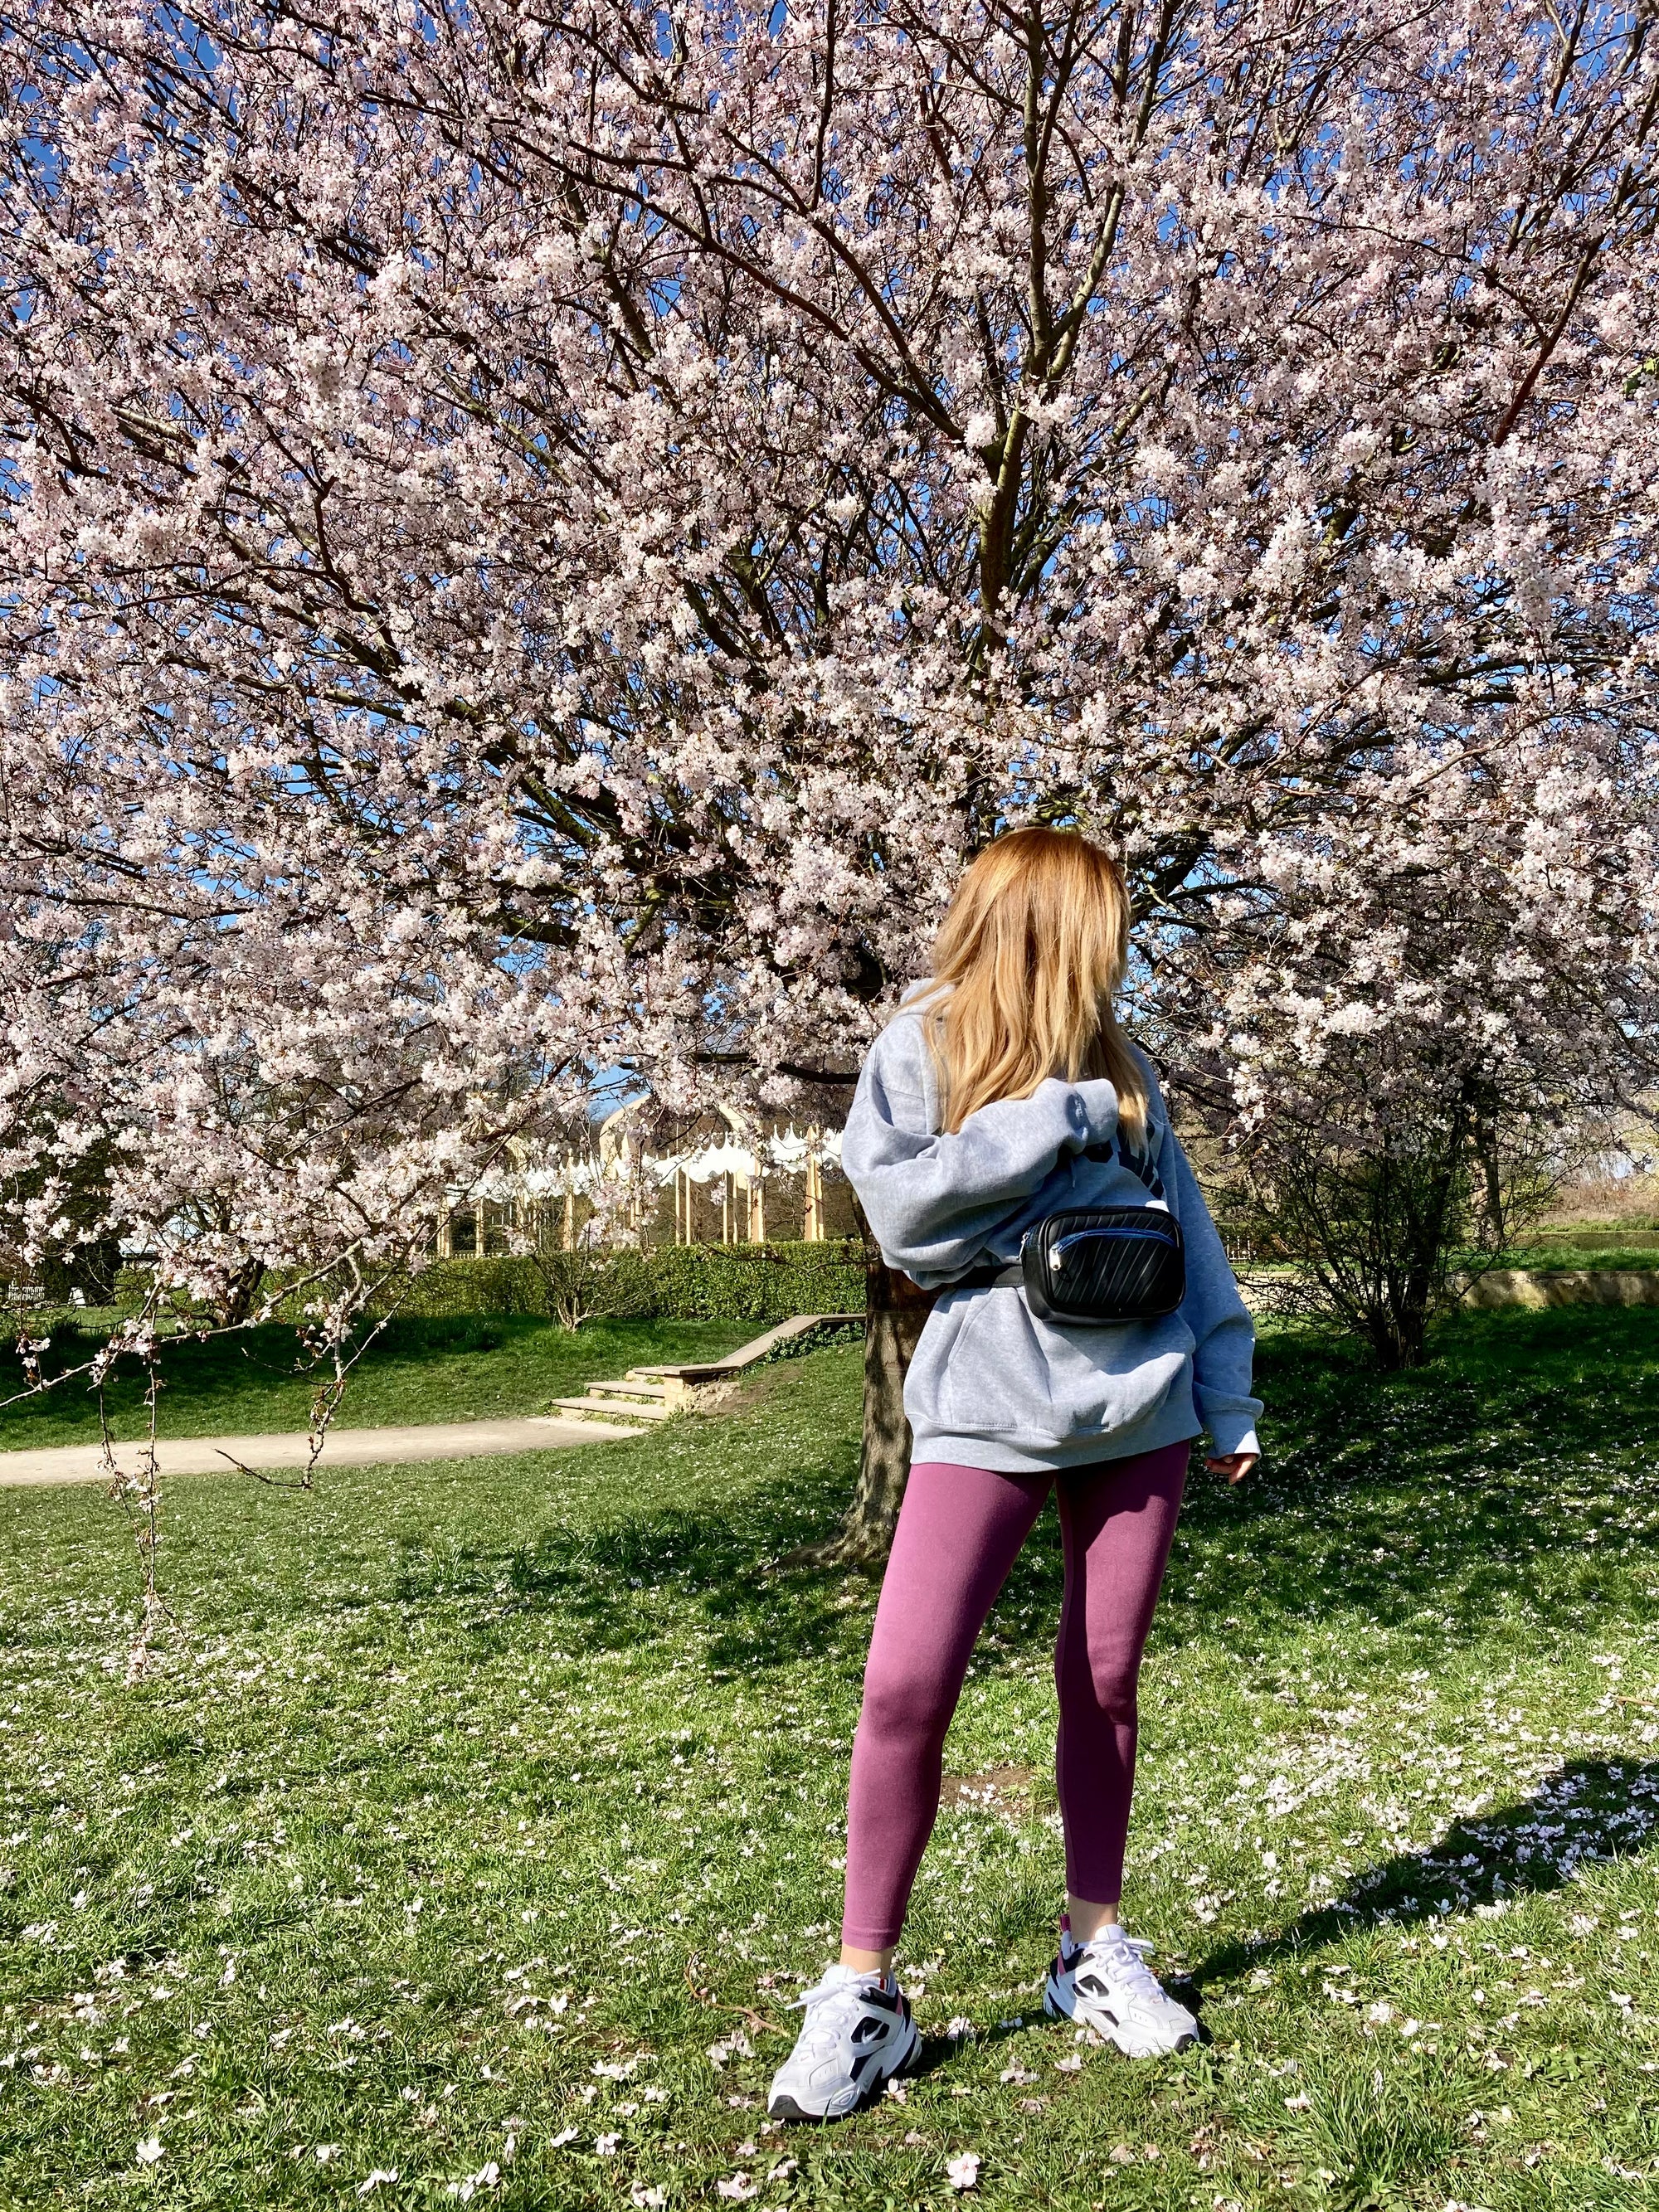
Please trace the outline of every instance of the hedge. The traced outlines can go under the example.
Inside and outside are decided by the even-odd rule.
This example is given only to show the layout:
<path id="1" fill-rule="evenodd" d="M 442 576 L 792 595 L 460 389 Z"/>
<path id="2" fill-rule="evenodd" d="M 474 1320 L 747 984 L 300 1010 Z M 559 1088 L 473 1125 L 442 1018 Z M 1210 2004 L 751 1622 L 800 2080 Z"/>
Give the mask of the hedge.
<path id="1" fill-rule="evenodd" d="M 651 1252 L 618 1251 L 609 1261 L 602 1309 L 619 1317 L 752 1322 L 763 1328 L 800 1313 L 862 1312 L 865 1297 L 863 1253 L 856 1239 L 832 1243 L 665 1246 Z M 534 1262 L 522 1256 L 465 1257 L 435 1262 L 413 1279 L 396 1304 L 401 1312 L 432 1316 L 490 1313 L 548 1315 L 552 1311 L 544 1283 Z"/>
<path id="2" fill-rule="evenodd" d="M 652 1303 L 641 1311 L 662 1318 L 752 1321 L 766 1326 L 801 1313 L 863 1312 L 865 1302 L 865 1270 L 861 1244 L 851 1239 L 831 1243 L 796 1242 L 726 1247 L 706 1245 L 665 1246 L 647 1255 L 626 1255 L 648 1269 Z"/>

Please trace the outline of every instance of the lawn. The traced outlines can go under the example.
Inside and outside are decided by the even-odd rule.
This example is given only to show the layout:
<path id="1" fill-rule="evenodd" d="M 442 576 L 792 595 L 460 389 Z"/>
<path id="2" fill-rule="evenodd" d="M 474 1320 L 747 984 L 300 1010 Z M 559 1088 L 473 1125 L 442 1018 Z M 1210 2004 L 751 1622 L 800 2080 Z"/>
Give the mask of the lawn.
<path id="1" fill-rule="evenodd" d="M 1659 1269 L 1659 1232 L 1616 1224 L 1606 1227 L 1539 1230 L 1516 1252 L 1507 1264 L 1519 1268 L 1544 1270 L 1579 1269 L 1646 1272 Z"/>
<path id="2" fill-rule="evenodd" d="M 490 1462 L 335 1473 L 309 1498 L 214 1476 L 172 1486 L 162 1571 L 184 1636 L 129 1687 L 134 1581 L 121 1512 L 89 1491 L 0 1492 L 4 1808 L 0 1809 L 0 2200 L 10 2205 L 324 2206 L 945 2205 L 947 2159 L 975 2151 L 987 2207 L 1648 2206 L 1659 2170 L 1659 1353 L 1650 1314 L 1590 1310 L 1471 1316 L 1424 1374 L 1380 1384 L 1313 1337 L 1277 1336 L 1265 1352 L 1271 1467 L 1241 1492 L 1195 1485 L 1148 1659 L 1128 1910 L 1168 1975 L 1188 1974 L 1214 2040 L 1176 2061 L 1138 2067 L 1039 2021 L 1059 1882 L 1048 1655 L 1059 1589 L 1050 1516 L 994 1615 L 947 1751 L 952 1795 L 923 1872 L 901 1966 L 927 2036 L 924 2071 L 874 2112 L 827 2132 L 768 2127 L 763 2097 L 793 2023 L 788 1999 L 829 1954 L 838 1896 L 845 1765 L 873 1591 L 788 1560 L 834 1519 L 855 1460 L 859 1352 L 835 1348 L 764 1372 L 732 1412 L 677 1421 L 639 1441 Z"/>
<path id="3" fill-rule="evenodd" d="M 754 1323 L 594 1320 L 574 1335 L 535 1316 L 469 1316 L 395 1319 L 370 1336 L 337 1417 L 340 1425 L 418 1423 L 544 1413 L 556 1396 L 580 1394 L 589 1381 L 620 1377 L 634 1364 L 718 1358 L 760 1332 Z M 296 1357 L 296 1334 L 292 1327 L 272 1325 L 202 1341 L 191 1340 L 163 1346 L 160 1429 L 168 1437 L 304 1431 L 318 1383 L 331 1377 L 333 1366 Z M 95 1394 L 72 1378 L 40 1395 L 13 1398 L 24 1387 L 21 1364 L 9 1346 L 1 1354 L 0 1450 L 97 1442 L 100 1431 Z M 147 1433 L 146 1377 L 138 1360 L 122 1357 L 105 1389 L 112 1429 L 118 1440 L 135 1440 Z M 43 1369 L 64 1376 L 90 1358 L 108 1332 L 106 1327 L 61 1322 L 52 1329 Z"/>

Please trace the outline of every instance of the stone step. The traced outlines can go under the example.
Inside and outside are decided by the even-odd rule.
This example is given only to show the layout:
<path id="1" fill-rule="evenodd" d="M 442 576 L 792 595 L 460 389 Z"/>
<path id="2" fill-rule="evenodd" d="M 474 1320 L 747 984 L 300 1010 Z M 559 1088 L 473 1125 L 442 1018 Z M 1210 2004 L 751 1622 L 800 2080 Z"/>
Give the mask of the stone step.
<path id="1" fill-rule="evenodd" d="M 622 1419 L 641 1423 L 653 1423 L 668 1419 L 670 1409 L 664 1404 L 624 1399 L 589 1396 L 558 1398 L 552 1401 L 553 1409 L 574 1417 L 613 1419 Z"/>
<path id="2" fill-rule="evenodd" d="M 671 1378 L 692 1386 L 725 1380 L 733 1376 L 789 1341 L 827 1329 L 861 1325 L 865 1317 L 860 1314 L 799 1315 L 766 1331 L 763 1334 L 720 1359 L 705 1362 L 640 1365 L 629 1370 L 629 1379 Z"/>
<path id="3" fill-rule="evenodd" d="M 614 1397 L 635 1398 L 647 1401 L 665 1401 L 668 1394 L 665 1384 L 630 1375 L 621 1379 L 602 1379 L 589 1383 L 586 1387 L 589 1395 L 607 1394 Z"/>

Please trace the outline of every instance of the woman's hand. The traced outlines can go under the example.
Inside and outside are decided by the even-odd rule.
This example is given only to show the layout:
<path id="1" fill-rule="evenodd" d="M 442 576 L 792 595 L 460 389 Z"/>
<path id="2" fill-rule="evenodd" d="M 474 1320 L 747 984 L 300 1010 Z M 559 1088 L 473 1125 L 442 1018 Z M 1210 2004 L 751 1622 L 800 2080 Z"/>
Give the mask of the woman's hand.
<path id="1" fill-rule="evenodd" d="M 1206 1457 L 1206 1465 L 1209 1471 L 1224 1477 L 1229 1485 L 1235 1486 L 1243 1480 L 1257 1462 L 1259 1455 L 1252 1452 L 1242 1452 L 1231 1455 Z"/>

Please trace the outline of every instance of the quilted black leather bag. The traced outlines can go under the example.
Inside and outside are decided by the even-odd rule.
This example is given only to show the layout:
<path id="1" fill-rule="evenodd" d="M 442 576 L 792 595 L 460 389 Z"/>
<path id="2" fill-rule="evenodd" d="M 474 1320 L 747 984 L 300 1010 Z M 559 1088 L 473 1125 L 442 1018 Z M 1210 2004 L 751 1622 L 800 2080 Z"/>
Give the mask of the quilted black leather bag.
<path id="1" fill-rule="evenodd" d="M 1168 1212 L 1144 1205 L 1060 1210 L 1025 1232 L 1018 1261 L 975 1270 L 951 1287 L 1018 1285 L 1038 1318 L 1065 1326 L 1091 1326 L 1164 1317 L 1179 1307 L 1185 1291 L 1184 1247 L 1180 1225 Z"/>

